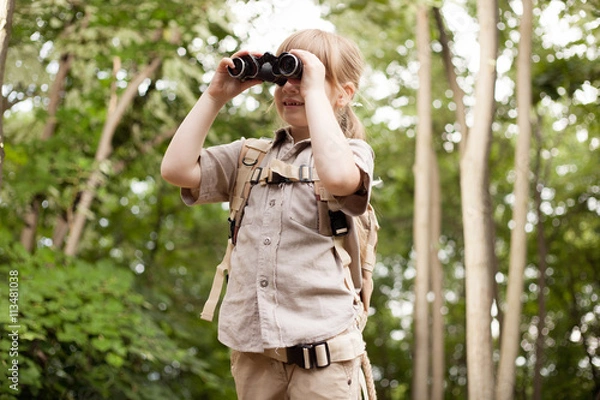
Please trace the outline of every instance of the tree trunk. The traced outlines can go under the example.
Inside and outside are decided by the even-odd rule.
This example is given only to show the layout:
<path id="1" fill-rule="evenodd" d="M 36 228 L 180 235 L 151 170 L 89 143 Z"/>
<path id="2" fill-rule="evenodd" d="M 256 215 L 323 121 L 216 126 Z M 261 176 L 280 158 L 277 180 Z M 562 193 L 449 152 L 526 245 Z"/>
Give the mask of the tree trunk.
<path id="1" fill-rule="evenodd" d="M 414 346 L 412 396 L 414 400 L 424 399 L 428 397 L 429 353 L 429 317 L 427 300 L 430 250 L 430 181 L 430 154 L 432 150 L 431 93 L 431 56 L 428 17 L 428 11 L 426 5 L 420 5 L 417 12 L 417 46 L 419 67 L 419 87 L 417 95 L 417 107 L 418 119 L 416 145 L 416 156 L 414 169 L 415 179 L 415 201 L 414 234 L 416 257 L 415 295 L 414 314 Z"/>
<path id="2" fill-rule="evenodd" d="M 130 82 L 122 96 L 114 108 L 114 112 L 110 112 L 105 123 L 95 157 L 96 168 L 91 174 L 85 186 L 76 209 L 65 248 L 65 254 L 71 256 L 76 254 L 91 207 L 92 202 L 101 183 L 108 158 L 112 152 L 112 147 L 111 142 L 117 127 L 126 111 L 135 98 L 140 84 L 154 73 L 159 66 L 161 62 L 160 58 L 155 58 Z"/>
<path id="3" fill-rule="evenodd" d="M 0 87 L 2 87 L 4 83 L 5 68 L 9 43 L 12 27 L 14 8 L 14 0 L 2 0 L 0 3 Z M 3 178 L 4 158 L 5 160 L 3 120 L 2 116 L 0 114 L 0 189 L 2 188 Z"/>
<path id="4" fill-rule="evenodd" d="M 443 288 L 443 269 L 438 256 L 442 214 L 441 205 L 441 186 L 439 174 L 439 168 L 435 152 L 431 148 L 431 156 L 430 160 L 431 168 L 431 212 L 430 217 L 431 221 L 430 254 L 430 286 L 433 294 L 431 326 L 431 383 L 431 393 L 428 398 L 432 400 L 444 400 L 444 395 L 445 362 L 444 339 L 444 316 L 442 311 L 444 305 Z"/>
<path id="5" fill-rule="evenodd" d="M 49 95 L 48 115 L 41 138 L 44 141 L 50 139 L 55 133 L 57 122 L 56 114 L 62 98 L 62 92 L 74 58 L 72 54 L 65 53 L 61 57 L 59 63 L 59 68 L 56 76 L 53 82 Z M 20 241 L 23 246 L 28 252 L 32 252 L 35 246 L 35 241 L 41 203 L 44 196 L 42 195 L 34 198 L 24 218 L 25 223 L 21 232 Z"/>
<path id="6" fill-rule="evenodd" d="M 548 256 L 547 242 L 544 229 L 543 222 L 544 217 L 541 208 L 542 201 L 541 194 L 543 187 L 543 180 L 541 173 L 542 155 L 541 157 L 542 143 L 541 133 L 539 128 L 540 124 L 539 117 L 536 126 L 536 135 L 538 143 L 535 170 L 535 183 L 534 198 L 538 224 L 537 225 L 537 232 L 538 274 L 539 274 L 538 281 L 539 290 L 538 301 L 538 311 L 537 336 L 535 344 L 535 360 L 533 378 L 533 391 L 532 400 L 542 400 L 542 385 L 543 379 L 541 374 L 544 358 L 545 325 L 546 313 L 546 296 L 545 292 L 546 286 L 547 254 Z"/>
<path id="7" fill-rule="evenodd" d="M 36 240 L 36 236 L 37 228 L 39 220 L 39 216 L 42 200 L 39 196 L 35 196 L 26 212 L 23 218 L 24 224 L 20 237 L 20 242 L 27 252 L 31 253 L 34 249 Z"/>
<path id="8" fill-rule="evenodd" d="M 442 16 L 438 8 L 434 8 L 437 26 L 440 34 L 439 39 L 442 49 L 442 60 L 445 66 L 446 76 L 453 93 L 453 98 L 456 105 L 456 110 L 455 110 L 457 129 L 462 135 L 459 147 L 459 151 L 462 159 L 465 152 L 465 147 L 468 140 L 469 130 L 466 120 L 467 111 L 463 101 L 465 94 L 458 84 L 457 77 L 453 63 L 449 43 L 450 41 L 447 35 Z M 487 223 L 490 228 L 492 233 L 487 237 L 486 245 L 492 261 L 492 272 L 490 275 L 492 280 L 491 284 L 494 291 L 493 297 L 498 305 L 498 295 L 497 286 L 494 280 L 494 276 L 498 271 L 498 264 L 494 249 L 495 243 L 495 226 L 493 222 L 491 195 L 486 191 L 486 207 L 488 207 L 486 214 L 488 220 Z M 498 313 L 497 317 L 500 327 L 502 326 L 502 310 L 498 308 Z"/>
<path id="9" fill-rule="evenodd" d="M 516 177 L 514 188 L 515 200 L 513 214 L 514 227 L 511 233 L 510 258 L 508 281 L 500 354 L 496 395 L 496 400 L 512 400 L 514 395 L 516 372 L 515 362 L 520 348 L 520 325 L 522 308 L 521 299 L 523 291 L 525 269 L 527 257 L 527 234 L 525 230 L 527 220 L 529 193 L 529 181 L 530 163 L 529 156 L 531 137 L 531 64 L 532 28 L 532 0 L 523 0 L 523 14 L 521 20 L 519 49 L 517 61 L 517 104 L 518 114 L 517 121 L 519 133 L 516 149 L 515 165 Z"/>
<path id="10" fill-rule="evenodd" d="M 492 357 L 493 345 L 491 334 L 491 307 L 493 295 L 492 274 L 493 256 L 489 250 L 487 238 L 493 231 L 489 225 L 489 214 L 488 166 L 491 136 L 491 128 L 494 111 L 494 93 L 496 76 L 497 40 L 497 1 L 477 0 L 479 26 L 480 68 L 475 88 L 474 122 L 465 146 L 465 152 L 461 162 L 461 193 L 465 248 L 467 342 L 468 394 L 470 399 L 494 399 L 494 365 Z"/>
<path id="11" fill-rule="evenodd" d="M 54 135 L 58 121 L 56 115 L 62 99 L 62 93 L 74 59 L 74 55 L 68 52 L 61 55 L 58 70 L 49 93 L 49 102 L 47 110 L 48 116 L 40 139 L 44 141 L 49 139 Z M 31 204 L 24 217 L 24 226 L 21 232 L 20 241 L 23 246 L 28 252 L 32 252 L 35 246 L 35 242 L 41 202 L 44 198 L 44 194 L 40 194 L 33 199 Z M 67 223 L 61 215 L 59 215 L 56 223 L 55 233 L 53 236 L 53 245 L 59 249 L 62 245 L 62 238 L 56 232 L 65 231 L 64 227 Z M 67 25 L 62 34 L 63 37 L 74 35 L 78 24 Z M 88 26 L 90 14 L 87 13 L 80 24 L 81 29 Z"/>

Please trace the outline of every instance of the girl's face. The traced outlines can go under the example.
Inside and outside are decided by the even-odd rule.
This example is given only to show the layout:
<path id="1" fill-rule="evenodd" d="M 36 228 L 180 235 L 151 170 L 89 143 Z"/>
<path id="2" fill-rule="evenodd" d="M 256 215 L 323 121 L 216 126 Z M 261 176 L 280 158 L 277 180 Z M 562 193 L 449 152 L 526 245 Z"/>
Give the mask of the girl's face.
<path id="1" fill-rule="evenodd" d="M 279 115 L 285 122 L 291 126 L 293 135 L 296 141 L 298 141 L 309 137 L 309 130 L 305 107 L 305 103 L 300 91 L 300 80 L 288 80 L 284 86 L 276 86 L 274 96 L 275 105 Z M 333 110 L 339 93 L 332 84 L 326 80 L 325 83 L 325 91 Z"/>

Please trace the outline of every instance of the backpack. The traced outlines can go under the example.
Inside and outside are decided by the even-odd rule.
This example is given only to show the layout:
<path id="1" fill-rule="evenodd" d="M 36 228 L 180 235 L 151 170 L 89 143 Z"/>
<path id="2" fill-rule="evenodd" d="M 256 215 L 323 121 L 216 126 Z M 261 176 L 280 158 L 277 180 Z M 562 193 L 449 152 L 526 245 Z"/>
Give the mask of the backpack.
<path id="1" fill-rule="evenodd" d="M 212 321 L 226 274 L 229 268 L 231 255 L 234 247 L 246 203 L 252 186 L 256 184 L 273 182 L 273 179 L 284 179 L 288 182 L 313 182 L 318 205 L 320 233 L 334 238 L 335 250 L 346 268 L 345 285 L 355 293 L 355 301 L 363 307 L 358 323 L 362 331 L 366 323 L 373 286 L 372 274 L 376 259 L 377 233 L 379 226 L 374 210 L 370 204 L 362 215 L 353 217 L 348 216 L 341 211 L 333 196 L 321 185 L 315 170 L 307 166 L 292 166 L 274 158 L 267 168 L 258 168 L 271 147 L 272 139 L 245 139 L 238 162 L 237 174 L 229 204 L 229 216 L 230 232 L 225 256 L 217 268 L 209 296 L 201 314 L 202 319 Z"/>

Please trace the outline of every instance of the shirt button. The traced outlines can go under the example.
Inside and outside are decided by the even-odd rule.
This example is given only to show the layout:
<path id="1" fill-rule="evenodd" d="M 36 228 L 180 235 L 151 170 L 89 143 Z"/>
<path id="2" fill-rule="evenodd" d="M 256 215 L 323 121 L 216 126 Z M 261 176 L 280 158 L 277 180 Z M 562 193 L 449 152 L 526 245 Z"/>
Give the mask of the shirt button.
<path id="1" fill-rule="evenodd" d="M 270 207 L 274 207 L 276 203 L 276 201 L 274 200 L 270 200 L 269 205 Z"/>
<path id="2" fill-rule="evenodd" d="M 265 246 L 266 245 L 270 245 L 271 243 L 271 239 L 269 238 L 265 238 L 263 242 Z"/>
<path id="3" fill-rule="evenodd" d="M 263 289 L 264 288 L 268 287 L 268 283 L 269 284 L 267 279 L 263 279 L 260 281 L 260 285 Z"/>

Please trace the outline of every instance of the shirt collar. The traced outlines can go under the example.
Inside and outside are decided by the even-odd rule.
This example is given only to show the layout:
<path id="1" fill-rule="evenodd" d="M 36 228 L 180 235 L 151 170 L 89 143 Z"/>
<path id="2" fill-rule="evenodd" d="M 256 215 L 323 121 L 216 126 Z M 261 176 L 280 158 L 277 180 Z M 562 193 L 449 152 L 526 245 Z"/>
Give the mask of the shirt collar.
<path id="1" fill-rule="evenodd" d="M 291 134 L 290 127 L 286 127 L 280 129 L 275 132 L 275 138 L 273 144 L 275 146 L 281 145 L 285 142 L 289 142 L 294 145 L 298 145 L 302 144 L 303 145 L 310 144 L 310 138 L 305 139 L 295 143 L 293 138 Z"/>

